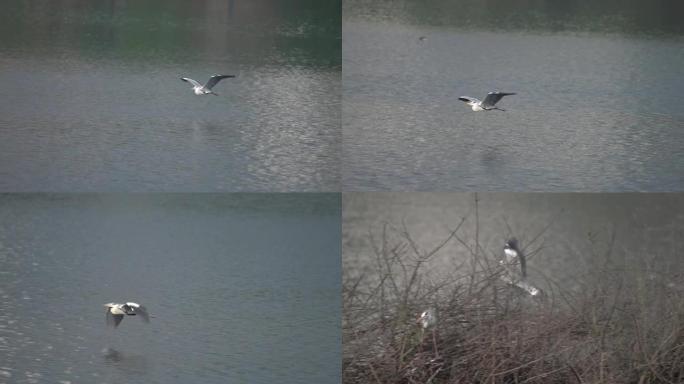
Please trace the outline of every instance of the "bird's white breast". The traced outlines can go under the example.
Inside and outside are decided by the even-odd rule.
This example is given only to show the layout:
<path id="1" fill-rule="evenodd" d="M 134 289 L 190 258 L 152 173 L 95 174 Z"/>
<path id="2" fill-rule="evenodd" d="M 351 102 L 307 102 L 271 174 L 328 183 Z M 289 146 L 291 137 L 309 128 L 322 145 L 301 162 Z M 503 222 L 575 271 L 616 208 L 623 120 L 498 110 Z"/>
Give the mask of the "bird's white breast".
<path id="1" fill-rule="evenodd" d="M 483 109 L 479 104 L 475 103 L 473 103 L 472 106 L 472 110 L 475 111 L 482 111 Z"/>
<path id="2" fill-rule="evenodd" d="M 517 252 L 515 250 L 511 249 L 504 249 L 504 251 L 505 255 L 509 258 L 514 258 L 518 256 Z"/>

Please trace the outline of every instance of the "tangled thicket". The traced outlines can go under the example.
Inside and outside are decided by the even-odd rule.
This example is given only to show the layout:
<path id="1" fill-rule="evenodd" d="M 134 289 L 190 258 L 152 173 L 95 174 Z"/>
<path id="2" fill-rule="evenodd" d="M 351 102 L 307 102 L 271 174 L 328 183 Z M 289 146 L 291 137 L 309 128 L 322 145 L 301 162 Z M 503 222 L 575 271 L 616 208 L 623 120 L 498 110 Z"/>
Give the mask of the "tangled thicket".
<path id="1" fill-rule="evenodd" d="M 431 250 L 420 249 L 405 226 L 398 229 L 386 223 L 379 236 L 372 236 L 374 271 L 358 276 L 345 275 L 343 286 L 343 382 L 348 383 L 637 383 L 684 383 L 684 303 L 682 291 L 668 286 L 662 278 L 640 279 L 625 284 L 625 272 L 610 263 L 610 239 L 607 252 L 593 256 L 606 260 L 602 268 L 592 270 L 580 289 L 564 290 L 549 279 L 544 286 L 544 295 L 534 298 L 500 280 L 501 270 L 494 255 L 488 255 L 476 240 L 470 243 L 458 235 L 465 217 L 454 231 Z M 424 276 L 425 265 L 451 241 L 457 241 L 470 252 L 470 258 L 451 275 L 458 277 L 435 282 Z M 436 308 L 438 321 L 435 328 L 424 330 L 415 323 L 416 316 L 428 306 Z"/>

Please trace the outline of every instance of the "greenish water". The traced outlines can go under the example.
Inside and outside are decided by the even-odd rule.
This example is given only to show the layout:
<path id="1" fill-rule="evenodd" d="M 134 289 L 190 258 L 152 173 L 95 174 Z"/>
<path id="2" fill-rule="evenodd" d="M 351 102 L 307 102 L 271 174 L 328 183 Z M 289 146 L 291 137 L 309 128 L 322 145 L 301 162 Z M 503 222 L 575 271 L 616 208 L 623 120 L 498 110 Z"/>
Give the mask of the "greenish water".
<path id="1" fill-rule="evenodd" d="M 0 135 L 0 190 L 18 191 L 339 191 L 341 66 L 341 2 L 285 1 L 98 1 L 11 1 L 4 2 L 0 20 L 0 88 Z M 238 77 L 217 84 L 218 97 L 197 97 L 179 77 L 190 77 L 202 82 L 215 73 L 233 74 Z"/>
<path id="2" fill-rule="evenodd" d="M 6 53 L 19 55 L 23 53 L 44 56 L 74 52 L 81 56 L 97 59 L 136 60 L 164 63 L 169 61 L 192 63 L 199 59 L 225 60 L 237 56 L 255 64 L 274 64 L 337 68 L 340 66 L 340 2 L 290 1 L 198 1 L 194 2 L 151 0 L 139 2 L 110 0 L 97 2 L 79 1 L 7 1 L 3 6 L 0 29 L 0 44 Z"/>

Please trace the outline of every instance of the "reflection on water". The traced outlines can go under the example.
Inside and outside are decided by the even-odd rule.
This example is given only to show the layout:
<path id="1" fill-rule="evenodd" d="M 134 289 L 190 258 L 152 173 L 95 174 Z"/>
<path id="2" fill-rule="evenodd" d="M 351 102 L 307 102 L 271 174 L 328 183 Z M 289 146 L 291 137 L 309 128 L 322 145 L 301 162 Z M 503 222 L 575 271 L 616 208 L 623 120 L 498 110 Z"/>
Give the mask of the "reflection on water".
<path id="1" fill-rule="evenodd" d="M 229 60 L 234 56 L 240 56 L 243 61 L 262 65 L 266 56 L 267 62 L 285 64 L 339 67 L 339 45 L 331 44 L 325 40 L 339 40 L 340 3 L 333 1 L 320 4 L 303 0 L 284 3 L 265 0 L 246 2 L 242 1 L 202 0 L 194 2 L 153 0 L 142 3 L 119 0 L 96 2 L 64 0 L 60 1 L 41 0 L 32 2 L 6 1 L 1 16 L 3 32 L 0 36 L 4 50 L 11 54 L 45 55 L 66 60 L 68 52 L 78 52 L 78 57 L 132 59 L 162 63 L 170 61 L 189 63 L 211 59 L 215 61 Z"/>
<path id="2" fill-rule="evenodd" d="M 14 382 L 29 382 L 39 376 L 52 382 L 201 383 L 247 382 L 252 383 L 339 383 L 340 367 L 340 197 L 334 194 L 260 194 L 82 195 L 18 195 L 0 196 L 0 382 L 9 374 Z M 104 303 L 126 301 L 143 302 L 152 317 L 150 324 L 128 317 L 116 329 L 106 326 Z"/>
<path id="3" fill-rule="evenodd" d="M 429 190 L 578 191 L 677 190 L 684 187 L 678 170 L 684 166 L 684 157 L 679 149 L 684 145 L 684 114 L 678 104 L 684 62 L 681 24 L 671 17 L 682 5 L 663 1 L 663 7 L 646 9 L 644 3 L 621 3 L 610 18 L 597 11 L 617 7 L 612 1 L 565 5 L 555 4 L 522 6 L 508 2 L 406 2 L 345 1 L 344 40 L 344 185 L 353 190 Z M 506 112 L 475 113 L 456 98 L 462 95 L 482 97 L 491 89 L 518 93 L 504 100 Z"/>
<path id="4" fill-rule="evenodd" d="M 114 362 L 118 362 L 122 360 L 123 358 L 122 354 L 114 349 L 109 348 L 105 348 L 102 352 L 104 357 L 106 360 L 110 360 Z"/>
<path id="5" fill-rule="evenodd" d="M 0 187 L 4 190 L 208 191 L 339 190 L 341 33 L 339 2 L 280 1 L 232 2 L 208 0 L 194 2 L 172 1 L 128 2 L 40 1 L 28 3 L 15 0 L 4 3 L 0 21 L 0 80 L 0 98 L 6 101 L 0 107 Z M 197 97 L 179 77 L 205 79 L 214 73 L 236 74 L 237 78 L 217 84 L 218 97 Z M 212 133 L 199 137 L 195 125 L 211 125 Z"/>
<path id="6" fill-rule="evenodd" d="M 148 365 L 146 357 L 142 355 L 130 354 L 125 354 L 112 348 L 106 348 L 102 350 L 102 354 L 105 360 L 113 366 L 128 372 L 140 374 L 146 372 L 148 369 Z"/>

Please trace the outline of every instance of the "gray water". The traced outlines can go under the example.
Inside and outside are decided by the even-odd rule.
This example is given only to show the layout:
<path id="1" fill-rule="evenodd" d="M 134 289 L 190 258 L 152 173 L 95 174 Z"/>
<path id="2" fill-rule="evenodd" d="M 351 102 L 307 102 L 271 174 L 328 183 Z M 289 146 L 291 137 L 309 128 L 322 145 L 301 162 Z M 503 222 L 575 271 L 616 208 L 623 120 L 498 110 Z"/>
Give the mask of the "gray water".
<path id="1" fill-rule="evenodd" d="M 495 1 L 383 1 L 351 0 L 344 3 L 343 32 L 343 183 L 345 190 L 442 191 L 667 191 L 684 189 L 684 110 L 680 95 L 684 84 L 684 31 L 681 21 L 684 11 L 683 2 L 663 0 L 652 2 L 573 1 L 555 2 Z M 503 99 L 499 106 L 507 110 L 475 113 L 457 98 L 464 95 L 481 98 L 493 90 L 518 93 Z"/>
<path id="2" fill-rule="evenodd" d="M 40 195 L 0 195 L 0 382 L 25 383 L 43 382 L 64 383 L 334 383 L 340 382 L 340 195 L 283 194 L 275 195 Z M 106 328 L 103 303 L 133 301 L 146 305 L 153 317 L 148 325 L 133 317 L 125 318 L 117 329 Z"/>
<path id="3" fill-rule="evenodd" d="M 0 19 L 0 189 L 6 191 L 339 191 L 341 40 L 339 2 L 209 0 L 92 1 L 34 1 L 4 0 Z M 188 77 L 204 82 L 215 73 L 234 74 L 237 78 L 224 80 L 213 89 L 220 95 L 199 97 L 179 77 Z"/>
<path id="4" fill-rule="evenodd" d="M 655 280 L 663 287 L 684 294 L 684 261 L 681 257 L 684 247 L 681 240 L 684 233 L 684 194 L 564 194 L 468 193 L 348 193 L 343 198 L 343 273 L 351 279 L 362 274 L 373 275 L 375 268 L 374 247 L 381 246 L 383 226 L 387 224 L 401 231 L 405 228 L 422 251 L 431 250 L 446 239 L 463 219 L 456 236 L 473 248 L 477 237 L 481 248 L 479 253 L 494 265 L 502 258 L 504 242 L 511 237 L 517 237 L 529 255 L 527 265 L 530 282 L 545 289 L 551 280 L 565 291 L 579 288 L 597 270 L 609 271 L 625 277 L 626 286 L 645 280 Z M 423 272 L 436 280 L 459 273 L 457 268 L 470 258 L 469 250 L 454 238 L 430 261 Z M 388 236 L 390 246 L 397 236 Z"/>

